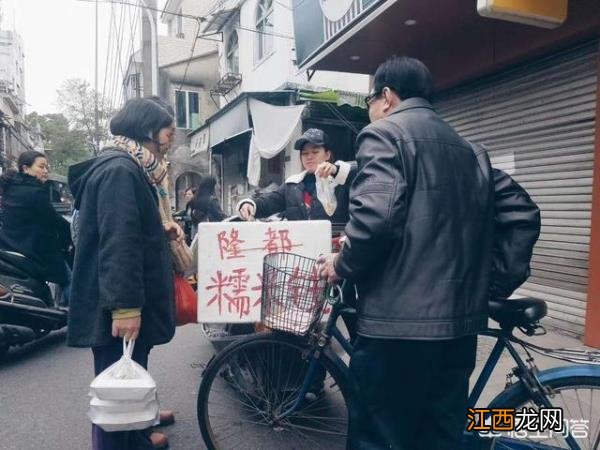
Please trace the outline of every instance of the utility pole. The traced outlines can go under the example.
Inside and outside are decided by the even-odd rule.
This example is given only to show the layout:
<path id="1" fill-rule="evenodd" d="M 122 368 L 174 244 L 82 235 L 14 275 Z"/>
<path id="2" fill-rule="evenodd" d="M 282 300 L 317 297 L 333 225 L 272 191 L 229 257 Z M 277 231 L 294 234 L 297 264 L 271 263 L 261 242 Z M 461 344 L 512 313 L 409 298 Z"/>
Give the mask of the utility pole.
<path id="1" fill-rule="evenodd" d="M 158 45 L 156 15 L 157 4 L 156 0 L 140 0 L 145 13 L 142 17 L 142 50 L 143 72 L 143 92 L 144 96 L 154 95 L 158 95 Z"/>
<path id="2" fill-rule="evenodd" d="M 94 96 L 95 102 L 95 134 L 94 138 L 95 146 L 95 153 L 99 152 L 99 118 L 98 95 L 98 0 L 96 0 L 95 3 L 95 70 L 94 68 L 95 76 Z"/>

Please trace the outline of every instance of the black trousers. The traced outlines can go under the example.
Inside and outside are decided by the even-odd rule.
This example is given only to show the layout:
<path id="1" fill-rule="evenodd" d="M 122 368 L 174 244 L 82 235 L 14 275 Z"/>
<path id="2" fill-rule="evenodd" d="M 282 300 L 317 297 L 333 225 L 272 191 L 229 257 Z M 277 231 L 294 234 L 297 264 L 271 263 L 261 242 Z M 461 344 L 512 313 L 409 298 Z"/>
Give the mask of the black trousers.
<path id="1" fill-rule="evenodd" d="M 463 431 L 466 425 L 469 378 L 474 369 L 477 343 L 477 336 L 469 336 L 453 340 L 439 341 L 390 340 L 374 339 L 358 336 L 350 362 L 350 370 L 357 383 L 359 391 L 358 400 L 350 407 L 349 418 L 348 449 L 357 450 L 393 449 L 398 450 L 459 450 Z"/>
<path id="2" fill-rule="evenodd" d="M 135 431 L 111 432 L 107 432 L 98 426 L 92 424 L 92 446 L 93 450 L 153 450 L 154 448 L 149 438 L 149 431 L 145 430 Z M 95 375 L 97 375 L 105 369 L 121 358 L 123 352 L 122 339 L 113 339 L 109 345 L 92 348 L 94 359 L 94 365 Z M 140 338 L 135 343 L 132 359 L 145 368 L 147 368 L 148 356 L 152 347 L 147 346 Z"/>

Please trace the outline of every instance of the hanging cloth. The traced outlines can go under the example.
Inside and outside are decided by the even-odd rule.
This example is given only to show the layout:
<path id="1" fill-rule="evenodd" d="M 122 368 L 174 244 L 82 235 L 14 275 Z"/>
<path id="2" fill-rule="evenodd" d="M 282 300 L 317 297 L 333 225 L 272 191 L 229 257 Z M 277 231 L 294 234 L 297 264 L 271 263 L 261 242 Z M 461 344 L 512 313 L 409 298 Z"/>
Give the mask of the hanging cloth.
<path id="1" fill-rule="evenodd" d="M 250 142 L 249 156 L 247 174 L 249 183 L 254 186 L 258 186 L 260 178 L 260 174 L 261 158 L 270 159 L 274 157 L 282 151 L 288 143 L 301 118 L 305 105 L 281 106 L 276 106 L 253 99 L 249 99 L 249 107 L 253 125 L 253 130 Z"/>

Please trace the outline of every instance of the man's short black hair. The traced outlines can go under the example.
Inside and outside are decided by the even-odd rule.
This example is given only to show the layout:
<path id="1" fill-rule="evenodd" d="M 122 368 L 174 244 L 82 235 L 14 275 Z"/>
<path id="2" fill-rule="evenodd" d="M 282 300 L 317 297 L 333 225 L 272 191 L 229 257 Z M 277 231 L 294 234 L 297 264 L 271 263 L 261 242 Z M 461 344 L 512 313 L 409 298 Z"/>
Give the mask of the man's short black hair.
<path id="1" fill-rule="evenodd" d="M 379 66 L 374 77 L 374 92 L 379 93 L 386 87 L 392 89 L 403 100 L 415 97 L 423 98 L 429 101 L 432 101 L 434 89 L 433 80 L 430 71 L 420 60 L 409 57 L 392 56 Z"/>
<path id="2" fill-rule="evenodd" d="M 124 136 L 139 142 L 154 140 L 161 129 L 172 126 L 174 120 L 167 110 L 155 101 L 145 98 L 128 100 L 123 107 L 112 119 L 110 123 L 110 130 L 113 135 Z"/>

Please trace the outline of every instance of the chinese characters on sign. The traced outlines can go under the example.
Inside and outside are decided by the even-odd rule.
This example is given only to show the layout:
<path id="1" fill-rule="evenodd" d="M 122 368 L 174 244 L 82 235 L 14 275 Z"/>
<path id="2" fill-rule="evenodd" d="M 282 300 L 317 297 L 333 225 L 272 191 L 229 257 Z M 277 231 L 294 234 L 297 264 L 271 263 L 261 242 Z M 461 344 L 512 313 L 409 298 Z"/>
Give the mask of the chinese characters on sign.
<path id="1" fill-rule="evenodd" d="M 250 308 L 260 305 L 260 292 L 262 288 L 261 279 L 261 274 L 257 274 L 259 283 L 251 287 L 248 284 L 251 277 L 246 272 L 245 268 L 234 269 L 232 274 L 224 275 L 219 269 L 215 277 L 210 277 L 213 284 L 206 287 L 206 291 L 212 291 L 214 294 L 208 302 L 207 307 L 216 304 L 219 315 L 223 315 L 224 305 L 226 305 L 228 313 L 239 314 L 240 319 L 250 314 Z M 254 300 L 247 295 L 250 290 L 250 292 L 259 291 L 258 299 Z"/>
<path id="2" fill-rule="evenodd" d="M 298 246 L 293 243 L 290 238 L 289 234 L 289 230 L 273 230 L 270 226 L 265 233 L 266 239 L 264 239 L 265 245 L 263 248 L 267 254 L 282 252 L 292 252 L 294 248 Z"/>
<path id="3" fill-rule="evenodd" d="M 217 238 L 219 247 L 219 251 L 221 260 L 226 258 L 228 259 L 243 258 L 244 256 L 241 246 L 245 241 L 239 239 L 239 231 L 232 227 L 229 233 L 226 231 L 222 231 L 218 233 Z"/>
<path id="4" fill-rule="evenodd" d="M 563 410 L 559 408 L 542 408 L 538 410 L 528 407 L 518 410 L 511 408 L 469 408 L 467 415 L 467 431 L 475 431 L 482 435 L 491 437 L 496 436 L 506 436 L 516 439 L 553 439 L 561 436 L 565 437 L 571 436 L 577 439 L 588 439 L 589 421 L 574 419 L 567 420 L 563 418 Z"/>
<path id="5" fill-rule="evenodd" d="M 268 254 L 283 252 L 289 252 L 312 258 L 331 250 L 331 224 L 326 221 L 297 222 L 243 223 L 224 222 L 200 224 L 198 232 L 198 318 L 199 322 L 232 323 L 260 321 L 260 311 L 262 287 L 262 271 L 263 257 Z M 303 299 L 291 299 L 300 303 Z"/>

